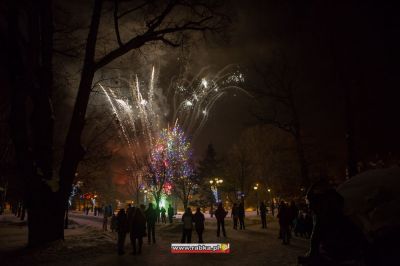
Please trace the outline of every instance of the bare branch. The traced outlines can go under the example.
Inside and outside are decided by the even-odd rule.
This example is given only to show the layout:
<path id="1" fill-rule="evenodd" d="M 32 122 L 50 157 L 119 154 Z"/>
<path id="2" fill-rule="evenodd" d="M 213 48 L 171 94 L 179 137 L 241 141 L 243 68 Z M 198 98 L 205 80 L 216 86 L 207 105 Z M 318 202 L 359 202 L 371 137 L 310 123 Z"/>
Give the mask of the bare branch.
<path id="1" fill-rule="evenodd" d="M 76 58 L 79 56 L 76 54 L 69 53 L 65 51 L 54 49 L 53 48 L 53 52 L 67 57 Z"/>
<path id="2" fill-rule="evenodd" d="M 202 13 L 197 12 L 197 20 L 181 21 L 180 24 L 168 25 L 160 28 L 175 7 L 179 5 L 185 5 L 194 8 L 197 4 L 190 4 L 190 2 L 183 1 L 171 0 L 160 14 L 153 19 L 146 23 L 148 28 L 144 33 L 132 38 L 124 44 L 119 39 L 119 47 L 106 54 L 95 63 L 95 69 L 98 69 L 108 64 L 117 58 L 134 49 L 137 49 L 149 42 L 160 41 L 168 45 L 175 47 L 180 46 L 175 42 L 171 41 L 171 39 L 165 36 L 168 35 L 180 32 L 193 31 L 209 31 L 218 30 L 221 21 L 216 19 L 208 9 Z M 114 20 L 121 16 L 114 13 Z M 216 20 L 216 23 L 212 25 L 208 22 Z M 118 29 L 118 21 L 115 23 L 117 32 Z"/>
<path id="3" fill-rule="evenodd" d="M 175 42 L 174 42 L 165 38 L 164 36 L 161 36 L 157 38 L 156 37 L 155 41 L 161 41 L 165 44 L 173 47 L 178 47 L 182 44 Z"/>
<path id="4" fill-rule="evenodd" d="M 122 44 L 119 28 L 118 13 L 118 4 L 119 0 L 114 0 L 114 14 L 113 12 L 114 18 L 114 26 L 117 39 L 119 46 L 123 46 L 123 42 Z"/>
<path id="5" fill-rule="evenodd" d="M 141 4 L 124 12 L 123 12 L 116 17 L 119 19 L 120 19 L 125 16 L 131 13 L 139 10 L 143 8 L 151 2 L 149 1 L 143 1 L 145 2 Z"/>
<path id="6" fill-rule="evenodd" d="M 148 32 L 153 32 L 157 27 L 161 25 L 161 24 L 165 19 L 170 12 L 171 14 L 171 12 L 176 5 L 177 2 L 174 0 L 170 0 L 168 4 L 162 13 L 158 16 L 151 20 L 152 21 L 147 22 Z"/>

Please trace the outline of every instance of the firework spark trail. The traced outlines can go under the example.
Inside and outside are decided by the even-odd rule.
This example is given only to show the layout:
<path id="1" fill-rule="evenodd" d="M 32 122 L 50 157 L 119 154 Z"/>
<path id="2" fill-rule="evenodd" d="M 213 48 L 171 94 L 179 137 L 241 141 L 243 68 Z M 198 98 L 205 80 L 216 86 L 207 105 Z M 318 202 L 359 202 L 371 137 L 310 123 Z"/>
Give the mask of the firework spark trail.
<path id="1" fill-rule="evenodd" d="M 139 145 L 137 135 L 135 121 L 135 119 L 133 115 L 132 108 L 127 102 L 121 99 L 116 99 L 116 101 L 120 108 L 124 111 L 123 113 L 128 116 L 128 121 L 130 122 L 126 125 L 130 127 L 134 137 L 133 142 L 134 140 L 136 144 Z"/>
<path id="2" fill-rule="evenodd" d="M 148 143 L 151 148 L 153 144 L 153 131 L 151 127 L 151 123 L 148 116 L 153 117 L 153 110 L 149 108 L 146 106 L 150 103 L 144 99 L 140 91 L 139 83 L 139 79 L 136 75 L 136 89 L 138 97 L 137 98 L 138 105 L 140 113 L 140 115 L 144 118 L 141 120 L 143 128 L 145 131 L 148 138 Z M 151 107 L 150 104 L 149 107 Z"/>
<path id="3" fill-rule="evenodd" d="M 206 124 L 209 110 L 211 110 L 214 105 L 219 99 L 221 97 L 225 94 L 224 92 L 220 92 L 219 94 L 212 98 L 212 100 L 208 104 L 202 112 L 203 116 L 204 116 L 201 120 L 201 121 L 196 130 L 192 138 L 194 140 L 196 139 L 199 133 L 205 125 Z"/>
<path id="4" fill-rule="evenodd" d="M 122 120 L 120 117 L 119 113 L 114 104 L 109 94 L 104 87 L 100 84 L 99 85 L 101 89 L 102 89 L 108 100 L 113 111 L 113 113 L 116 117 L 119 123 L 118 123 L 120 127 L 122 133 L 124 137 L 128 144 L 129 145 L 130 145 L 130 141 L 127 134 Z"/>
<path id="5" fill-rule="evenodd" d="M 155 97 L 156 89 L 155 84 L 156 76 L 154 67 L 152 67 L 149 81 L 147 86 L 143 92 L 137 75 L 133 76 L 129 79 L 119 78 L 118 83 L 121 89 L 128 87 L 131 96 L 124 100 L 120 97 L 117 97 L 111 89 L 109 89 L 114 100 L 113 101 L 104 86 L 100 85 L 110 103 L 112 110 L 116 116 L 120 124 L 121 131 L 130 149 L 134 148 L 131 142 L 136 143 L 136 148 L 141 148 L 147 155 L 154 145 L 154 141 L 161 130 L 161 126 L 171 124 L 164 120 L 164 114 L 158 113 L 164 110 L 169 110 L 171 114 L 170 120 L 175 122 L 179 119 L 180 124 L 185 133 L 193 139 L 197 137 L 205 125 L 214 106 L 217 104 L 218 100 L 230 90 L 241 92 L 251 97 L 249 93 L 236 85 L 244 81 L 244 77 L 239 71 L 233 72 L 228 72 L 233 65 L 228 65 L 213 75 L 209 74 L 211 67 L 205 67 L 191 80 L 185 79 L 181 77 L 172 79 L 170 85 L 167 90 L 166 100 L 171 106 L 165 106 L 163 101 Z M 162 99 L 162 91 L 157 90 L 157 94 L 160 94 Z"/>
<path id="6" fill-rule="evenodd" d="M 150 83 L 150 88 L 148 97 L 150 106 L 150 108 L 153 108 L 153 104 L 154 90 L 154 78 L 155 72 L 155 68 L 153 65 L 152 71 Z"/>
<path id="7" fill-rule="evenodd" d="M 177 86 L 179 91 L 188 91 L 188 88 L 192 88 L 191 95 L 180 102 L 177 108 L 174 108 L 175 111 L 173 116 L 174 120 L 179 117 L 186 132 L 193 136 L 197 136 L 205 124 L 208 118 L 208 115 L 218 99 L 223 95 L 218 92 L 230 90 L 237 90 L 240 92 L 244 92 L 247 96 L 252 97 L 250 94 L 241 88 L 229 83 L 240 83 L 244 81 L 244 76 L 239 72 L 233 73 L 225 73 L 234 65 L 229 65 L 218 71 L 215 75 L 210 78 L 206 78 L 205 72 L 209 69 L 209 67 L 203 68 L 193 80 L 184 80 Z M 179 94 L 174 94 L 173 101 L 175 107 Z M 205 76 L 204 77 L 200 79 L 201 76 Z"/>
<path id="8" fill-rule="evenodd" d="M 125 136 L 130 136 L 127 132 L 127 128 L 130 128 L 133 133 L 134 137 L 133 140 L 138 146 L 139 144 L 137 138 L 135 122 L 134 121 L 133 112 L 131 112 L 131 107 L 128 103 L 121 99 L 118 99 L 113 90 L 109 89 L 110 92 L 113 97 L 119 108 L 119 110 L 123 110 L 122 114 L 118 114 L 118 118 L 120 122 L 121 123 L 122 123 L 124 128 L 125 128 Z M 123 115 L 128 116 L 129 123 L 123 123 L 122 122 L 122 115 Z M 132 145 L 130 145 L 131 150 L 132 149 Z"/>
<path id="9" fill-rule="evenodd" d="M 116 117 L 118 121 L 119 126 L 121 130 L 123 137 L 127 143 L 132 157 L 134 157 L 132 144 L 125 128 L 123 121 L 120 116 L 119 113 L 112 100 L 105 88 L 100 84 L 99 85 L 101 89 L 102 89 L 106 96 L 110 104 L 114 114 Z"/>

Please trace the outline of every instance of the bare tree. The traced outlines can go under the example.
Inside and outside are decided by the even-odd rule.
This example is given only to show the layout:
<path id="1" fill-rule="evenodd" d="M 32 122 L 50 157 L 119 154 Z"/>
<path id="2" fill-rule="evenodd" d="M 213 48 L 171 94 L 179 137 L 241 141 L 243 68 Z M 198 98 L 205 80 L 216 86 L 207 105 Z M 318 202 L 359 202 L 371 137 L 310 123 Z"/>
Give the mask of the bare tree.
<path id="1" fill-rule="evenodd" d="M 65 202 L 69 194 L 76 170 L 85 153 L 85 149 L 81 146 L 81 137 L 85 124 L 85 117 L 95 72 L 118 58 L 131 51 L 139 48 L 149 43 L 160 42 L 175 47 L 181 44 L 185 33 L 190 32 L 202 32 L 211 31 L 216 32 L 220 31 L 227 20 L 226 16 L 216 11 L 221 7 L 221 1 L 184 1 L 180 0 L 160 1 L 144 1 L 139 4 L 134 1 L 126 3 L 133 5 L 123 11 L 120 5 L 123 1 L 115 1 L 114 12 L 115 33 L 117 38 L 118 46 L 114 49 L 99 58 L 96 58 L 96 45 L 98 37 L 100 22 L 104 0 L 94 0 L 93 11 L 86 44 L 84 61 L 76 100 L 65 143 L 64 154 L 59 173 L 60 177 L 60 188 Z M 145 27 L 136 32 L 135 36 L 129 36 L 125 42 L 119 27 L 121 20 L 130 16 L 130 17 L 137 16 L 143 19 Z M 157 192 L 157 197 L 161 194 Z"/>
<path id="2" fill-rule="evenodd" d="M 253 163 L 251 159 L 251 151 L 244 141 L 240 139 L 239 143 L 234 144 L 231 150 L 225 163 L 226 175 L 227 179 L 223 186 L 225 191 L 228 192 L 228 196 L 234 203 L 237 199 L 238 193 L 241 193 L 242 196 L 248 196 L 251 190 L 252 184 L 254 180 L 253 171 Z"/>
<path id="3" fill-rule="evenodd" d="M 269 124 L 287 132 L 292 136 L 296 144 L 296 150 L 300 168 L 301 182 L 305 185 L 309 185 L 309 174 L 308 165 L 306 159 L 300 119 L 298 107 L 296 104 L 295 91 L 297 85 L 293 68 L 284 56 L 280 56 L 276 61 L 269 64 L 264 67 L 255 66 L 257 73 L 262 79 L 262 86 L 252 88 L 253 92 L 257 95 L 258 103 L 257 108 L 251 111 L 261 124 Z"/>
<path id="4" fill-rule="evenodd" d="M 199 182 L 197 173 L 194 173 L 189 176 L 181 176 L 174 178 L 174 180 L 173 193 L 182 201 L 185 211 L 189 205 L 189 201 L 191 194 L 192 196 Z"/>
<path id="5" fill-rule="evenodd" d="M 148 176 L 147 162 L 147 158 L 141 158 L 136 155 L 133 161 L 131 159 L 127 169 L 128 173 L 126 174 L 126 178 L 127 190 L 129 194 L 130 195 L 131 195 L 136 199 L 136 203 L 139 204 L 140 202 L 141 185 L 146 183 L 145 180 L 147 174 Z"/>
<path id="6" fill-rule="evenodd" d="M 28 240 L 30 246 L 39 244 L 63 238 L 63 229 L 64 207 L 68 199 L 62 200 L 61 195 L 57 190 L 58 185 L 53 178 L 53 129 L 54 119 L 51 99 L 53 86 L 53 70 L 52 66 L 53 50 L 53 13 L 51 0 L 41 1 L 6 1 L 7 9 L 6 14 L 8 27 L 6 40 L 8 53 L 9 85 L 12 91 L 11 100 L 10 127 L 16 155 L 18 175 L 24 186 L 24 199 L 28 212 L 28 227 L 29 231 Z"/>
<path id="7" fill-rule="evenodd" d="M 148 165 L 148 174 L 147 179 L 150 189 L 151 192 L 156 202 L 156 207 L 160 207 L 159 206 L 161 199 L 162 194 L 164 190 L 164 185 L 167 183 L 168 179 L 167 171 L 167 167 L 163 161 L 160 161 L 156 163 L 157 165 L 158 171 L 155 170 L 154 165 L 152 166 Z"/>

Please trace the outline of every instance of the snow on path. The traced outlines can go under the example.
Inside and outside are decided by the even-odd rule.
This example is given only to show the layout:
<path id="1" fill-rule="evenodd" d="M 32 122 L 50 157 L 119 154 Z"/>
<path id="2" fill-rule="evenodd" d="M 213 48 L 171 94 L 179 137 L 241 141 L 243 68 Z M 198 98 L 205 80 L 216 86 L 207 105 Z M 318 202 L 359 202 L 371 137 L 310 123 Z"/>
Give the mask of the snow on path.
<path id="1" fill-rule="evenodd" d="M 0 257 L 1 265 L 53 265 L 70 266 L 105 265 L 109 266 L 120 265 L 208 265 L 269 265 L 273 266 L 290 265 L 296 265 L 297 256 L 305 253 L 308 246 L 308 240 L 296 238 L 292 239 L 291 245 L 285 247 L 278 238 L 278 226 L 275 218 L 269 219 L 268 229 L 261 229 L 258 217 L 250 217 L 246 220 L 248 224 L 245 231 L 232 229 L 232 224 L 229 218 L 226 222 L 227 238 L 222 237 L 216 238 L 216 224 L 215 219 L 206 219 L 206 229 L 203 237 L 205 241 L 214 243 L 225 242 L 231 243 L 231 254 L 170 254 L 170 244 L 180 242 L 181 228 L 179 222 L 165 225 L 157 225 L 156 230 L 157 244 L 147 245 L 147 239 L 144 239 L 143 254 L 134 256 L 130 254 L 131 248 L 128 236 L 126 240 L 126 254 L 122 256 L 116 255 L 116 234 L 99 230 L 102 224 L 102 218 L 77 214 L 70 214 L 70 219 L 79 224 L 73 224 L 70 229 L 66 230 L 66 240 L 55 243 L 48 248 L 34 251 L 23 249 L 26 244 L 26 226 L 17 226 L 15 223 L 11 225 L 4 222 L 0 215 L 0 254 L 6 254 L 6 258 Z M 197 235 L 193 231 L 192 242 L 197 242 Z M 13 242 L 7 243 L 14 238 Z"/>
<path id="2" fill-rule="evenodd" d="M 180 243 L 181 233 L 181 229 L 179 223 L 163 225 L 157 225 L 156 230 L 157 243 L 151 245 L 147 244 L 147 238 L 144 239 L 143 254 L 134 256 L 130 254 L 131 250 L 130 242 L 128 236 L 126 242 L 126 254 L 122 256 L 115 254 L 107 254 L 93 259 L 93 265 L 129 265 L 133 264 L 144 265 L 245 265 L 297 265 L 297 256 L 302 255 L 308 250 L 308 240 L 296 238 L 292 239 L 291 245 L 287 246 L 282 245 L 280 240 L 277 239 L 278 233 L 278 225 L 275 218 L 269 218 L 268 229 L 261 229 L 258 217 L 250 217 L 247 220 L 248 225 L 246 230 L 233 230 L 231 220 L 227 219 L 226 224 L 227 238 L 222 237 L 216 238 L 216 224 L 215 219 L 206 219 L 206 229 L 203 237 L 205 242 L 214 243 L 227 242 L 231 244 L 231 254 L 170 254 L 170 243 Z M 192 242 L 196 242 L 197 236 L 194 231 L 192 237 Z M 95 219 L 100 223 L 96 226 L 101 228 L 101 223 L 99 219 Z M 90 219 L 80 219 L 84 222 Z M 96 221 L 89 221 L 88 224 Z"/>

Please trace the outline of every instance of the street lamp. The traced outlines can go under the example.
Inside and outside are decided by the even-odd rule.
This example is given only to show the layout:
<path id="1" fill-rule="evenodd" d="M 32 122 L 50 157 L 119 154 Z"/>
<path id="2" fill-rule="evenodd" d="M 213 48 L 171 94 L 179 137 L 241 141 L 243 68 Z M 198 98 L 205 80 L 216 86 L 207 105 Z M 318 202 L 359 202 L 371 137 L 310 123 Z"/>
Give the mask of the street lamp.
<path id="1" fill-rule="evenodd" d="M 214 178 L 214 179 L 209 181 L 211 186 L 211 190 L 213 191 L 216 201 L 217 202 L 219 202 L 218 191 L 218 186 L 223 183 L 223 180 L 218 178 Z"/>
<path id="2" fill-rule="evenodd" d="M 223 180 L 218 178 L 216 178 L 209 180 L 210 185 L 211 189 L 211 190 L 216 201 L 217 202 L 219 202 L 218 193 L 218 188 L 217 190 L 218 185 L 222 184 L 223 182 Z M 211 202 L 210 214 L 212 218 L 213 216 L 213 208 L 214 202 Z"/>
<path id="3" fill-rule="evenodd" d="M 274 216 L 274 204 L 275 204 L 271 194 L 271 190 L 272 192 L 271 188 L 268 188 L 267 190 L 269 194 L 270 205 L 271 209 L 272 216 Z"/>
<path id="4" fill-rule="evenodd" d="M 272 203 L 271 190 L 269 187 L 267 190 L 269 194 L 269 200 L 271 201 L 271 205 Z"/>
<path id="5" fill-rule="evenodd" d="M 147 203 L 146 200 L 147 202 L 147 194 L 148 192 L 145 188 L 144 193 L 144 205 L 148 204 Z"/>
<path id="6" fill-rule="evenodd" d="M 256 207 L 257 215 L 259 215 L 259 207 L 258 192 L 258 182 L 253 188 L 256 194 Z"/>

